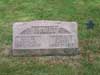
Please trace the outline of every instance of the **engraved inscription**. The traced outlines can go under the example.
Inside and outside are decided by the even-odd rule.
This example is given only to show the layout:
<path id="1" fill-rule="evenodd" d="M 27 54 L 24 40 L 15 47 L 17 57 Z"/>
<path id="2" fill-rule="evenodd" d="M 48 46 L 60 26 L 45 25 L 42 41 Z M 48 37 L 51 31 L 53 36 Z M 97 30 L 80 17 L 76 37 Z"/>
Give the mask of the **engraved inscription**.
<path id="1" fill-rule="evenodd" d="M 39 47 L 40 45 L 39 41 L 41 37 L 42 36 L 16 36 L 15 39 L 15 46 L 18 48 L 23 48 L 23 47 L 25 48 L 30 47 L 28 48 L 35 47 Z"/>
<path id="2" fill-rule="evenodd" d="M 56 34 L 60 33 L 63 34 L 70 33 L 70 32 L 63 28 L 59 28 L 58 26 L 33 26 L 30 28 L 28 28 L 21 32 L 21 34 L 28 34 L 26 35 L 31 34 Z"/>
<path id="3" fill-rule="evenodd" d="M 50 37 L 50 41 L 49 39 L 50 45 L 48 46 L 53 47 L 63 47 L 70 48 L 74 48 L 74 44 L 77 42 L 72 38 L 75 36 L 71 35 L 53 35 L 51 36 Z M 72 42 L 72 40 L 73 40 L 73 41 Z"/>

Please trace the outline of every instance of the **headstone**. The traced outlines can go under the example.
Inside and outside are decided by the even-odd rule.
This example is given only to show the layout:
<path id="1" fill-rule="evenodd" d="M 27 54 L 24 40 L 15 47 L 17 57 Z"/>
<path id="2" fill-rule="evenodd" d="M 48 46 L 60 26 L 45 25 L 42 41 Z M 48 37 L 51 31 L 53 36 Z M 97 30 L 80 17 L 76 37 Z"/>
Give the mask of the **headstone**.
<path id="1" fill-rule="evenodd" d="M 38 55 L 75 55 L 79 53 L 78 46 L 77 27 L 77 23 L 75 22 L 71 22 L 55 21 L 39 20 L 40 21 L 36 20 L 38 21 L 26 22 L 17 22 L 13 24 L 13 50 L 12 48 L 13 55 L 23 55 L 21 56 L 27 55 L 31 56 Z"/>

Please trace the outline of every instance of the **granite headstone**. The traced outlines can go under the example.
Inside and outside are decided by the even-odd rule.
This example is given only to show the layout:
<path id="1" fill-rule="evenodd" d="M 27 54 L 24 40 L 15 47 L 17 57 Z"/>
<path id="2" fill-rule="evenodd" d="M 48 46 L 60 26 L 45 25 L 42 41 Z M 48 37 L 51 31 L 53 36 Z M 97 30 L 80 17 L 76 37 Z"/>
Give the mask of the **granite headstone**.
<path id="1" fill-rule="evenodd" d="M 76 22 L 72 22 L 56 21 L 40 20 L 35 20 L 37 21 L 25 22 L 17 22 L 13 24 L 13 47 L 12 51 L 13 55 L 17 55 L 24 56 L 29 55 L 27 56 L 42 55 L 75 55 L 79 54 L 78 43 L 78 35 L 77 30 L 78 26 Z"/>

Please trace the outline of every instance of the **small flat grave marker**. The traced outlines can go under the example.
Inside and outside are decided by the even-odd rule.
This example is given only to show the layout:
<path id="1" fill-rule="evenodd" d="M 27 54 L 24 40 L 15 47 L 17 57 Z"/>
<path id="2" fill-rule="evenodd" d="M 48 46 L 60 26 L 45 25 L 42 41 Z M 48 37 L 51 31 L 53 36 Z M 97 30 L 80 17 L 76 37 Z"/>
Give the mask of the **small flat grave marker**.
<path id="1" fill-rule="evenodd" d="M 29 56 L 34 55 L 75 55 L 79 53 L 78 46 L 77 28 L 77 23 L 75 22 L 69 22 L 55 21 L 39 20 L 41 21 L 36 20 L 38 21 L 26 22 L 17 22 L 13 24 L 13 50 L 12 48 L 13 55 L 31 55 Z"/>

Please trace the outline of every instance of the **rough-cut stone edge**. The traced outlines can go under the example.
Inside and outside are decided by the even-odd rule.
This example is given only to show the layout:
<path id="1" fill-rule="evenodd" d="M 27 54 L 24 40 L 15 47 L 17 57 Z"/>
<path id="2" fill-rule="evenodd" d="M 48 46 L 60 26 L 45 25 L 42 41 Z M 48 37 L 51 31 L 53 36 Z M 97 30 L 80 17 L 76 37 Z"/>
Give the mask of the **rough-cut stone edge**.
<path id="1" fill-rule="evenodd" d="M 31 50 L 33 49 L 26 50 L 14 50 L 16 49 L 13 50 L 12 48 L 10 55 L 15 56 L 75 56 L 80 54 L 80 52 L 79 48 L 73 48 L 71 49 L 43 49 Z M 22 51 L 22 53 L 20 52 Z"/>

